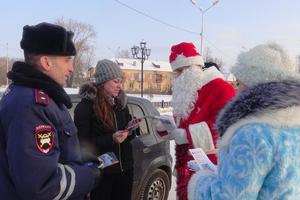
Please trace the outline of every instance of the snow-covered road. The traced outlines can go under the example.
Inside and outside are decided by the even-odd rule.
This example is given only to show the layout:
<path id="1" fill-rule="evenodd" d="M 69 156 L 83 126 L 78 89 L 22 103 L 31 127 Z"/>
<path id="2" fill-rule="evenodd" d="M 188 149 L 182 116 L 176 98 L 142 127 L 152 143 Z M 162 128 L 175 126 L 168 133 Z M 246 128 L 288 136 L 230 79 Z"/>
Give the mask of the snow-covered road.
<path id="1" fill-rule="evenodd" d="M 175 190 L 176 186 L 176 179 L 173 175 L 172 178 L 172 183 L 171 188 L 169 194 L 168 200 L 176 200 L 176 194 Z M 172 156 L 173 160 L 173 164 L 172 169 L 174 169 L 175 159 L 175 143 L 173 139 L 170 143 L 170 152 Z"/>
<path id="2" fill-rule="evenodd" d="M 176 177 L 174 176 L 172 176 L 172 183 L 168 198 L 168 200 L 176 200 L 176 190 L 175 192 L 176 184 Z M 173 139 L 171 142 L 170 140 L 170 152 L 173 159 L 172 167 L 172 171 L 174 169 L 175 161 L 175 143 Z M 170 108 L 166 108 L 164 109 L 158 109 L 161 115 L 173 115 L 172 113 L 172 109 Z"/>

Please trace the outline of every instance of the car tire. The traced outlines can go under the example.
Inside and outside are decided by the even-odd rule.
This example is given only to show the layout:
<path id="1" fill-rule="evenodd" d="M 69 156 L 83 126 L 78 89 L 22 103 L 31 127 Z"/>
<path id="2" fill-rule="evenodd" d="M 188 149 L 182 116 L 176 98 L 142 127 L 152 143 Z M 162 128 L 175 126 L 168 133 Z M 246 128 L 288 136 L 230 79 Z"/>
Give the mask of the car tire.
<path id="1" fill-rule="evenodd" d="M 148 176 L 141 189 L 139 197 L 140 200 L 167 200 L 170 188 L 170 180 L 166 172 L 160 169 L 156 169 Z"/>

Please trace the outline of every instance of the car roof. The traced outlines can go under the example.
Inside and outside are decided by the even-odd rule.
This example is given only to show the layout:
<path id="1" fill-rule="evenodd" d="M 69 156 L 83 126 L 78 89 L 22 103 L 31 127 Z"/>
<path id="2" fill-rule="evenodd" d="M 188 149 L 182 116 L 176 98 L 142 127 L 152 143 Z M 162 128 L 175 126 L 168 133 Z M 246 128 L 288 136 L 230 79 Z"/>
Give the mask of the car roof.
<path id="1" fill-rule="evenodd" d="M 139 97 L 129 96 L 128 97 L 128 103 L 130 104 L 134 104 L 139 106 L 146 110 L 147 114 L 155 116 L 155 115 L 159 115 L 159 113 L 152 103 L 147 99 Z M 82 96 L 78 94 L 69 94 L 69 95 L 71 99 L 72 103 L 79 103 L 81 100 Z"/>

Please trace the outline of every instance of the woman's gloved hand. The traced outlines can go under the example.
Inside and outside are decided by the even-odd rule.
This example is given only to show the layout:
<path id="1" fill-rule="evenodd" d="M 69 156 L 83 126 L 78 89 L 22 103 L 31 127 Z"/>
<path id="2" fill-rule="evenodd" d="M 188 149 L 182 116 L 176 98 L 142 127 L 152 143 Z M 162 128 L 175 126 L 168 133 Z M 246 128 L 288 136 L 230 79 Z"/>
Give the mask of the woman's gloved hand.
<path id="1" fill-rule="evenodd" d="M 116 132 L 112 135 L 113 141 L 120 144 L 121 143 L 127 138 L 129 131 L 127 130 L 120 130 Z"/>

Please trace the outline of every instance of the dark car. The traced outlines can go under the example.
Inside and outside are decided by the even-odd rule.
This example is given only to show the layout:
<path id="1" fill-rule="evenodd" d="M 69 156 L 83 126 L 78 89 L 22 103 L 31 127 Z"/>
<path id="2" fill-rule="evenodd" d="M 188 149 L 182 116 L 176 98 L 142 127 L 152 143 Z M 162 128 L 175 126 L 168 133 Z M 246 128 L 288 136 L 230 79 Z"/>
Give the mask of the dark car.
<path id="1" fill-rule="evenodd" d="M 172 158 L 170 152 L 170 144 L 168 140 L 164 140 L 160 138 L 155 134 L 154 123 L 153 119 L 147 117 L 142 120 L 140 127 L 140 135 L 133 139 L 132 142 L 134 154 L 134 178 L 132 200 L 167 200 L 170 188 L 171 188 L 171 174 Z M 138 118 L 146 116 L 155 116 L 160 115 L 159 113 L 150 101 L 146 99 L 128 96 L 128 104 L 129 110 L 132 116 Z M 73 106 L 70 110 L 71 115 L 73 116 L 76 105 L 81 99 L 79 95 L 70 95 L 72 100 Z"/>

